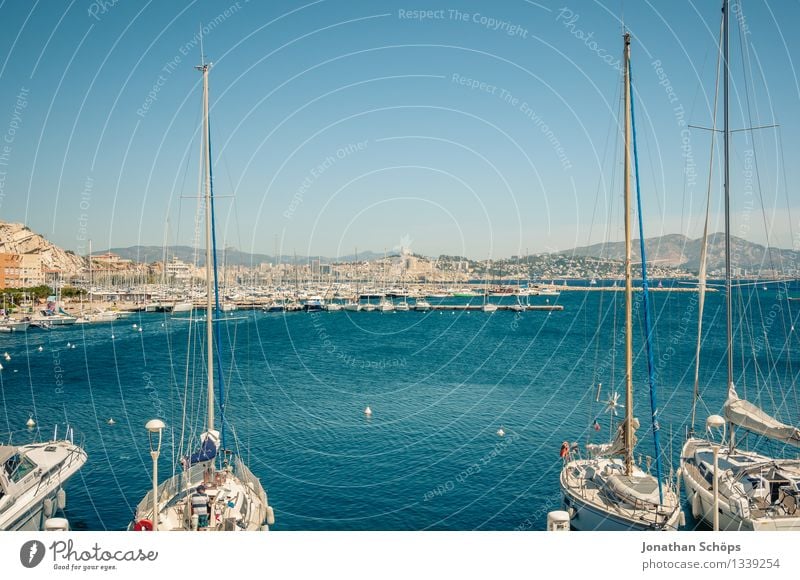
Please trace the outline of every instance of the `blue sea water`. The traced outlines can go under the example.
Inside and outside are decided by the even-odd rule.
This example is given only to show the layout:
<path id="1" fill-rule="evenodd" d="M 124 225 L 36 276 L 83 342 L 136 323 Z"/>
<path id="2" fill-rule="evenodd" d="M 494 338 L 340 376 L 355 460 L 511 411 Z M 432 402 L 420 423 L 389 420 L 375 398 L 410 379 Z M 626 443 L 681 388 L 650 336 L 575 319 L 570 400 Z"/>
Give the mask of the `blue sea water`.
<path id="1" fill-rule="evenodd" d="M 233 312 L 222 325 L 222 371 L 226 385 L 227 446 L 238 450 L 266 488 L 276 514 L 275 530 L 489 530 L 544 529 L 547 512 L 558 507 L 561 441 L 607 440 L 612 417 L 603 406 L 613 391 L 624 392 L 623 293 L 573 291 L 547 299 L 565 308 L 556 312 L 435 312 L 275 314 L 247 311 Z M 14 443 L 35 435 L 23 429 L 28 416 L 33 414 L 44 437 L 50 437 L 54 423 L 69 423 L 84 442 L 90 460 L 67 484 L 67 514 L 74 529 L 119 530 L 127 527 L 136 505 L 150 488 L 151 466 L 145 422 L 158 415 L 168 424 L 159 470 L 163 477 L 177 470 L 181 433 L 199 433 L 204 409 L 203 324 L 160 314 L 138 314 L 114 323 L 3 335 L 1 349 L 11 356 L 0 373 L 0 430 L 14 432 Z M 789 422 L 799 423 L 796 384 L 800 360 L 796 330 L 799 305 L 778 297 L 779 287 L 755 285 L 737 291 L 736 354 L 738 390 Z M 680 447 L 689 426 L 698 304 L 694 293 L 652 293 L 662 446 L 666 470 L 676 469 Z M 709 413 L 719 413 L 725 390 L 724 293 L 709 293 L 705 306 L 699 427 Z M 636 456 L 652 456 L 647 370 L 642 341 L 641 294 L 636 294 L 635 313 L 635 410 L 642 422 Z M 545 303 L 545 297 L 531 297 L 533 303 Z"/>

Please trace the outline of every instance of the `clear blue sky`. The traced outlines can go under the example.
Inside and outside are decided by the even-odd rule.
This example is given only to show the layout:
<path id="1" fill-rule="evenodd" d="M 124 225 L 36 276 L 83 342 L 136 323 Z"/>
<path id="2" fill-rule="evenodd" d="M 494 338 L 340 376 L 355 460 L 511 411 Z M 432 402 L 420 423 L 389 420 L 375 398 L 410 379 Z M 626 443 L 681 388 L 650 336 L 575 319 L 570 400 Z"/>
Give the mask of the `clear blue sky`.
<path id="1" fill-rule="evenodd" d="M 313 2 L 164 2 L 83 0 L 64 3 L 5 1 L 0 6 L 0 220 L 24 222 L 63 247 L 85 253 L 89 237 L 96 249 L 137 244 L 192 243 L 197 194 L 200 114 L 199 27 L 205 24 L 204 49 L 212 63 L 211 88 L 216 193 L 219 197 L 219 235 L 228 246 L 272 254 L 276 238 L 283 252 L 332 256 L 351 253 L 355 246 L 380 252 L 404 244 L 422 254 L 462 254 L 478 258 L 566 248 L 620 236 L 620 158 L 615 121 L 619 106 L 622 1 L 530 2 L 391 2 L 328 0 Z M 632 52 L 647 235 L 701 232 L 710 138 L 695 129 L 684 143 L 681 122 L 710 125 L 720 1 L 650 0 L 624 3 L 624 21 L 634 37 Z M 744 32 L 734 29 L 732 126 L 781 123 L 781 130 L 760 130 L 754 147 L 744 132 L 734 138 L 734 234 L 764 242 L 764 214 L 774 245 L 791 246 L 799 215 L 796 193 L 800 94 L 796 70 L 798 2 L 745 1 L 740 13 Z M 747 42 L 749 111 L 743 81 L 741 36 Z M 696 180 L 687 179 L 684 144 L 689 145 Z"/>

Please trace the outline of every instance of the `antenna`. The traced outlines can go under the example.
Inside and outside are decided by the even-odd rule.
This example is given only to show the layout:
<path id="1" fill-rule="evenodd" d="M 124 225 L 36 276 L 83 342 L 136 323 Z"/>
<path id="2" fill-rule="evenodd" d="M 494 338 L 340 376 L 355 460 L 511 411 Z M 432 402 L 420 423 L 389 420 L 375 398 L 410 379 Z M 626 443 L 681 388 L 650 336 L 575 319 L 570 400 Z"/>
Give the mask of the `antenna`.
<path id="1" fill-rule="evenodd" d="M 203 40 L 202 23 L 200 23 L 199 26 L 199 39 L 201 55 L 201 66 L 205 66 L 205 58 L 203 44 Z"/>

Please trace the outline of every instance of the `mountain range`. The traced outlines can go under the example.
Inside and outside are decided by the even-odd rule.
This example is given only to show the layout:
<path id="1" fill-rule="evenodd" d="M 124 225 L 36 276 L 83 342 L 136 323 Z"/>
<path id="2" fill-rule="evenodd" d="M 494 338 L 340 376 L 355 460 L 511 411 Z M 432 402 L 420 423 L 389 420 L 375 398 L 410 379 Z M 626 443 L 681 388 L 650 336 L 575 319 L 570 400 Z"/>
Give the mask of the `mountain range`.
<path id="1" fill-rule="evenodd" d="M 800 268 L 800 252 L 765 246 L 732 236 L 731 241 L 732 267 L 745 270 L 750 274 L 767 271 L 780 271 L 787 272 Z M 699 269 L 702 238 L 692 239 L 680 234 L 671 234 L 655 238 L 645 239 L 645 249 L 648 263 L 655 262 L 664 265 L 679 267 L 690 272 L 697 273 Z M 613 242 L 590 245 L 558 253 L 564 255 L 590 257 L 618 260 L 624 259 L 625 251 L 625 242 Z M 709 234 L 707 249 L 707 270 L 711 272 L 724 270 L 725 260 L 724 233 Z M 633 240 L 633 261 L 641 261 L 639 240 Z"/>

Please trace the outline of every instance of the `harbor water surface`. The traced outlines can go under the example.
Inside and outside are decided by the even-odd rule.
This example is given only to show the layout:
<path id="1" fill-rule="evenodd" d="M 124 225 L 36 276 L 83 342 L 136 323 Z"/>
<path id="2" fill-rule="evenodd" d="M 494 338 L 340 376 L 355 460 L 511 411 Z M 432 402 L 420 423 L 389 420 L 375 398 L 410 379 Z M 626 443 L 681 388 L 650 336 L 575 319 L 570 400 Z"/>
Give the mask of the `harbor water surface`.
<path id="1" fill-rule="evenodd" d="M 608 441 L 612 416 L 605 403 L 614 391 L 624 393 L 623 294 L 616 292 L 563 292 L 558 296 L 529 298 L 534 304 L 562 304 L 563 312 L 336 312 L 269 314 L 258 311 L 235 311 L 221 323 L 222 363 L 226 401 L 226 447 L 236 447 L 267 490 L 276 514 L 276 530 L 542 530 L 549 510 L 558 509 L 561 441 Z M 159 469 L 162 479 L 181 467 L 179 440 L 202 430 L 204 379 L 186 359 L 203 356 L 203 324 L 164 314 L 137 314 L 115 322 L 2 336 L 3 348 L 11 358 L 3 360 L 0 426 L 20 444 L 37 434 L 23 428 L 32 414 L 43 438 L 51 437 L 54 423 L 70 423 L 89 454 L 87 465 L 67 483 L 67 515 L 73 529 L 122 530 L 130 523 L 136 505 L 151 487 L 151 466 L 145 421 L 158 416 L 167 423 Z M 785 420 L 797 423 L 796 374 L 800 364 L 796 331 L 798 302 L 788 302 L 780 287 L 756 285 L 736 293 L 745 310 L 747 324 L 736 328 L 737 344 L 746 343 L 746 357 L 737 354 L 737 388 Z M 660 292 L 652 294 L 661 433 L 667 473 L 677 469 L 679 448 L 689 427 L 698 305 L 695 293 Z M 724 293 L 707 295 L 698 427 L 709 413 L 720 413 L 725 387 Z M 640 297 L 635 299 L 636 413 L 642 423 L 636 455 L 645 465 L 653 454 L 646 359 L 643 349 Z"/>

